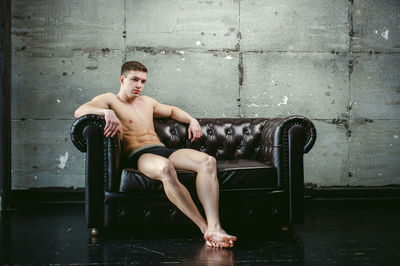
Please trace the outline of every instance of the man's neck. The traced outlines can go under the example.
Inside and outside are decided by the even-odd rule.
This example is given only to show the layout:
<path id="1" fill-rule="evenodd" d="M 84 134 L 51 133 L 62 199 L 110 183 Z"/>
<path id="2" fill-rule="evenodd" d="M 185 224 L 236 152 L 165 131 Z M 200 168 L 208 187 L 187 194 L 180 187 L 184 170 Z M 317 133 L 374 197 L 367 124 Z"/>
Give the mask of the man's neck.
<path id="1" fill-rule="evenodd" d="M 122 102 L 126 103 L 130 103 L 134 102 L 137 97 L 129 98 L 128 98 L 126 94 L 121 93 L 121 91 L 117 94 L 118 100 L 119 98 Z"/>

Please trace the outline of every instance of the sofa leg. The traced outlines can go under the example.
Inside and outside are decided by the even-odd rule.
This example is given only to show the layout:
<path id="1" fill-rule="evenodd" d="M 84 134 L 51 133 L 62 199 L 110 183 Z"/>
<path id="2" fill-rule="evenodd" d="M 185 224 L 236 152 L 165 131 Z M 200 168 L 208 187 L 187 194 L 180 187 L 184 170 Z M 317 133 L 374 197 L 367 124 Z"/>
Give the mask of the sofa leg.
<path id="1" fill-rule="evenodd" d="M 281 228 L 282 231 L 287 232 L 291 230 L 291 226 L 289 225 L 282 225 Z"/>
<path id="2" fill-rule="evenodd" d="M 99 234 L 99 230 L 96 228 L 92 228 L 91 231 L 91 235 L 94 236 L 98 236 Z"/>

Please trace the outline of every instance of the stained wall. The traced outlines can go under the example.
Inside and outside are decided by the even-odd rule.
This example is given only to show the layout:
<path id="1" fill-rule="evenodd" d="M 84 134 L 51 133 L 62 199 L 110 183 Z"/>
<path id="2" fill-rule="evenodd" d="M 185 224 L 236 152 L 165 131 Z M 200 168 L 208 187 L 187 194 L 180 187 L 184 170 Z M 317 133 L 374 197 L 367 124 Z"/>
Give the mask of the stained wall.
<path id="1" fill-rule="evenodd" d="M 69 187 L 78 188 L 84 186 L 84 155 L 72 145 L 69 134 L 75 108 L 99 94 L 119 90 L 119 68 L 125 60 L 139 60 L 149 68 L 148 79 L 144 93 L 162 102 L 180 107 L 196 117 L 283 117 L 296 114 L 310 118 L 316 126 L 319 138 L 310 153 L 305 155 L 305 181 L 307 185 L 326 186 L 379 186 L 400 183 L 400 107 L 400 2 L 396 0 L 369 1 L 355 0 L 289 0 L 227 1 L 179 0 L 137 1 L 121 0 L 39 1 L 17 0 L 12 2 L 12 189 L 24 189 L 42 187 Z"/>

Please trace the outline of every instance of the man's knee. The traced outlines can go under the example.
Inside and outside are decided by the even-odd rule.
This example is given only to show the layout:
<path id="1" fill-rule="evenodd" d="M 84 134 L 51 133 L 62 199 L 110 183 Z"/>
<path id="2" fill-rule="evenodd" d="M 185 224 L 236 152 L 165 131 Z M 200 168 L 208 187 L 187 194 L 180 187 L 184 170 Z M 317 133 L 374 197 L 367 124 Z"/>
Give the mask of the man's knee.
<path id="1" fill-rule="evenodd" d="M 206 171 L 212 173 L 210 172 L 214 172 L 216 169 L 216 159 L 212 156 L 207 155 L 202 161 L 201 164 L 201 168 Z"/>
<path id="2" fill-rule="evenodd" d="M 173 164 L 170 160 L 165 160 L 160 166 L 160 171 L 161 175 L 160 175 L 162 183 L 163 182 L 176 183 L 177 180 L 176 175 L 176 171 Z"/>

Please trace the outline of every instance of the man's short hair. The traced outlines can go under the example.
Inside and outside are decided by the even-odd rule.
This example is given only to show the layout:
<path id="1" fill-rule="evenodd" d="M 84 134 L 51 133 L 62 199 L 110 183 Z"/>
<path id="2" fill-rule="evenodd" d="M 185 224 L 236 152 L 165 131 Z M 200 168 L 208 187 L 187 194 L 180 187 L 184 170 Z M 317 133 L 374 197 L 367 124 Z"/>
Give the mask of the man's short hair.
<path id="1" fill-rule="evenodd" d="M 141 71 L 147 73 L 148 70 L 147 69 L 142 63 L 135 61 L 128 61 L 124 63 L 121 68 L 121 76 L 130 71 Z"/>

